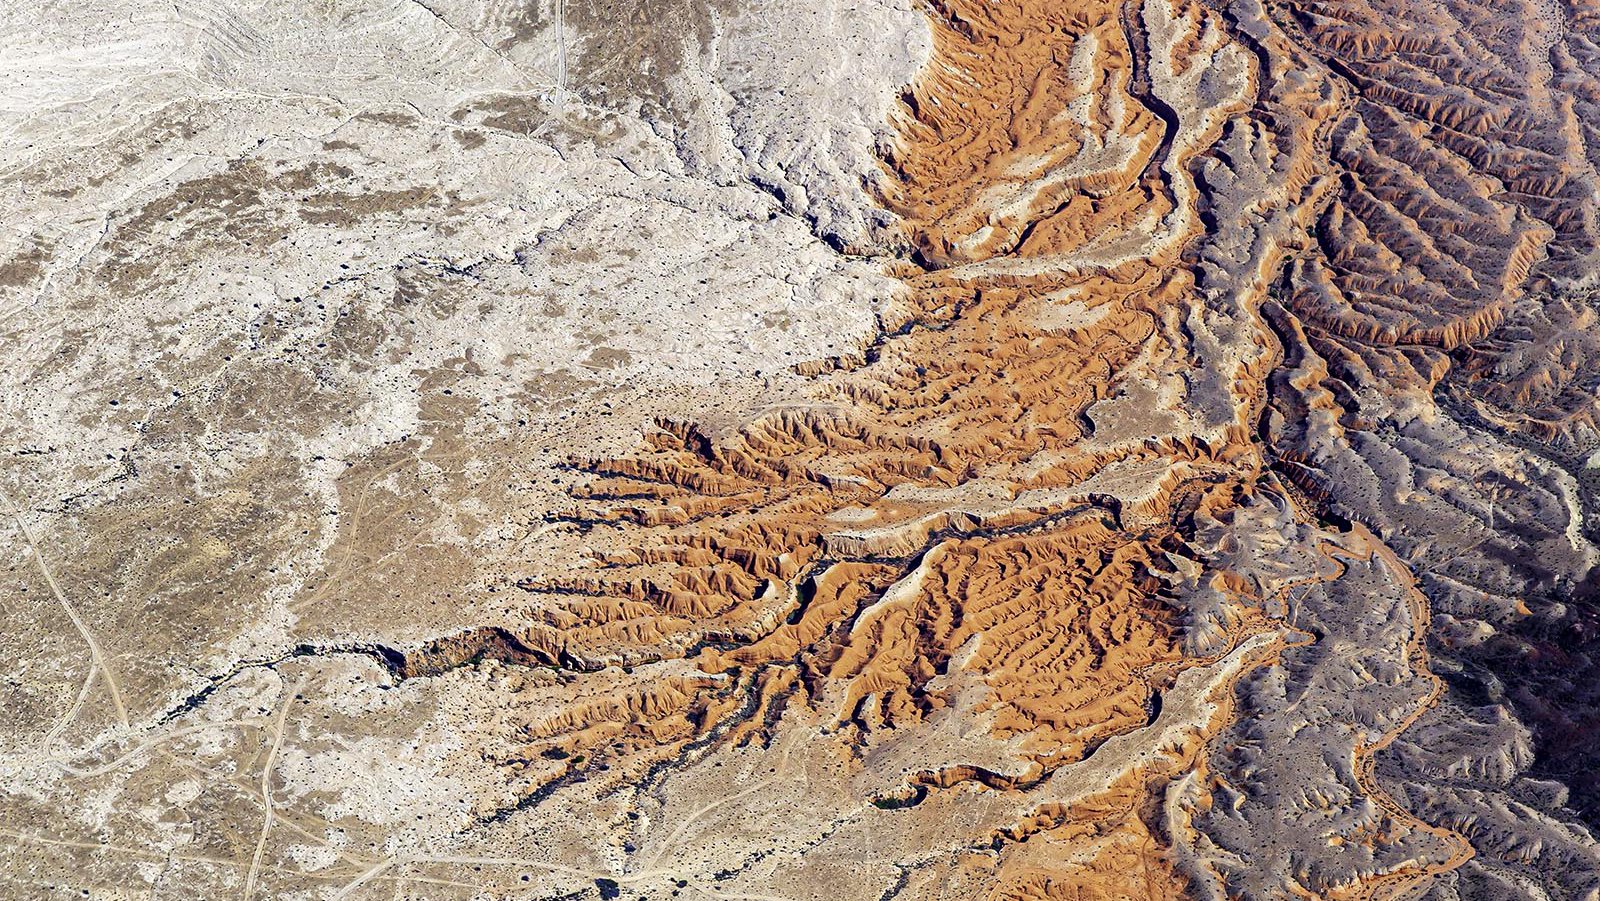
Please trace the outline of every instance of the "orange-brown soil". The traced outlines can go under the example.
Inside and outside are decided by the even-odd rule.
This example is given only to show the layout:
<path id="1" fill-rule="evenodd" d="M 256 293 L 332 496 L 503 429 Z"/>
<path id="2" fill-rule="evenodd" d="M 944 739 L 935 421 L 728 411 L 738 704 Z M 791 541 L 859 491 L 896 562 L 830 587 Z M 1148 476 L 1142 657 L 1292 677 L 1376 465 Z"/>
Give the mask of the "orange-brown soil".
<path id="1" fill-rule="evenodd" d="M 1081 0 L 922 0 L 929 58 L 876 132 L 841 121 L 776 128 L 735 57 L 741 41 L 773 57 L 763 18 L 735 1 L 616 10 L 606 3 L 519 6 L 514 34 L 467 40 L 512 76 L 551 56 L 552 84 L 475 95 L 434 124 L 391 110 L 320 145 L 347 162 L 428 126 L 477 166 L 455 186 L 305 193 L 356 174 L 342 163 L 288 169 L 246 157 L 113 217 L 84 259 L 119 298 L 181 284 L 151 235 L 221 254 L 388 217 L 425 219 L 475 253 L 411 253 L 252 318 L 243 343 L 282 351 L 273 365 L 244 372 L 218 343 L 214 403 L 178 377 L 144 389 L 168 408 L 121 424 L 138 455 L 86 425 L 102 496 L 5 499 L 38 632 L 79 636 L 93 654 L 33 697 L 36 742 L 6 760 L 7 812 L 83 798 L 82 827 L 11 837 L 74 853 L 116 833 L 201 845 L 223 896 L 328 881 L 325 896 L 856 899 L 1397 898 L 1600 898 L 1600 689 L 1600 558 L 1593 522 L 1600 458 L 1600 252 L 1600 6 L 1581 0 Z M 677 315 L 703 317 L 658 345 L 692 382 L 707 342 L 788 330 L 811 301 L 877 322 L 869 339 L 795 332 L 715 387 L 682 388 L 670 405 L 622 400 L 640 334 Z M 193 638 L 226 667 L 152 662 L 86 586 L 178 615 L 254 598 L 252 627 Z M 516 245 L 457 211 L 492 202 L 472 188 L 514 158 L 560 189 L 522 205 Z M 43 291 L 68 248 L 46 239 L 0 262 L 0 290 Z M 95 345 L 87 330 L 33 355 L 50 382 Z M 708 312 L 749 275 L 789 308 Z M 469 35 L 463 4 L 416 5 L 419 22 Z M 306 344 L 355 361 L 347 382 L 297 357 Z M 149 807 L 94 802 L 99 779 L 127 780 Z M 590 297 L 637 291 L 646 316 L 625 321 Z M 538 309 L 552 324 L 553 350 L 517 342 Z M 13 455 L 43 474 L 59 449 L 41 438 Z M 348 405 L 339 392 L 366 379 L 407 386 Z M 674 262 L 687 234 L 715 245 L 692 267 Z M 838 51 L 836 34 L 764 65 Z M 771 108 L 833 102 L 839 81 Z M 158 708 L 178 671 L 193 695 Z M 671 409 L 635 441 L 635 413 Z M 192 530 L 149 543 L 164 518 Z M 207 773 L 178 785 L 165 765 Z M 624 186 L 589 198 L 589 179 Z"/>
<path id="2" fill-rule="evenodd" d="M 1193 175 L 1230 120 L 1255 104 L 1261 63 L 1229 37 L 1227 20 L 1199 6 L 942 2 L 930 8 L 936 53 L 922 77 L 904 93 L 883 201 L 902 222 L 908 311 L 863 353 L 814 367 L 814 393 L 729 431 L 667 421 L 636 454 L 581 463 L 589 477 L 569 517 L 593 552 L 592 565 L 526 578 L 538 624 L 519 638 L 547 659 L 584 667 L 688 657 L 702 673 L 746 680 L 758 699 L 732 711 L 718 683 L 683 681 L 632 696 L 628 712 L 653 739 L 684 741 L 720 728 L 747 739 L 770 733 L 784 706 L 808 707 L 838 736 L 908 731 L 956 702 L 947 674 L 972 673 L 985 692 L 976 708 L 994 741 L 1018 740 L 1029 769 L 1009 776 L 956 761 L 912 779 L 918 793 L 976 781 L 996 792 L 1038 782 L 1114 737 L 1150 725 L 1177 672 L 1223 656 L 1251 636 L 1276 629 L 1286 591 L 1327 577 L 1302 572 L 1269 585 L 1191 551 L 1200 520 L 1215 521 L 1246 496 L 1262 495 L 1310 516 L 1271 475 L 1253 433 L 1275 351 L 1256 310 L 1266 297 L 1265 272 L 1282 247 L 1253 251 L 1258 269 L 1242 271 L 1235 333 L 1203 345 L 1205 297 L 1183 255 L 1208 229 Z M 1113 803 L 1073 806 L 1005 864 L 991 898 L 1171 897 L 1183 891 L 1151 812 L 1174 772 L 1149 779 L 1134 762 Z M 1220 607 L 1203 648 L 1170 587 L 1184 577 L 1207 586 Z M 593 750 L 584 736 L 619 718 L 594 709 L 531 735 Z M 1290 92 L 1284 103 L 1312 129 L 1333 107 L 1320 92 Z M 1319 193 L 1305 177 L 1268 202 L 1294 216 Z M 1528 229 L 1499 279 L 1523 275 L 1541 233 Z M 1414 326 L 1413 335 L 1472 334 L 1481 318 Z M 1326 327 L 1355 337 L 1376 334 L 1353 315 L 1329 314 Z M 1194 409 L 1208 377 L 1220 414 Z M 1327 241 L 1347 217 L 1336 209 L 1322 216 Z M 1423 861 L 1386 870 L 1386 879 L 1422 873 Z M 1304 268 L 1307 298 L 1325 269 Z M 1288 136 L 1290 154 L 1306 153 L 1299 135 Z M 1354 790 L 1383 796 L 1368 776 Z M 1426 678 L 1425 657 L 1402 661 Z M 1396 820 L 1422 825 L 1390 803 Z M 1351 750 L 1367 758 L 1383 741 Z"/>

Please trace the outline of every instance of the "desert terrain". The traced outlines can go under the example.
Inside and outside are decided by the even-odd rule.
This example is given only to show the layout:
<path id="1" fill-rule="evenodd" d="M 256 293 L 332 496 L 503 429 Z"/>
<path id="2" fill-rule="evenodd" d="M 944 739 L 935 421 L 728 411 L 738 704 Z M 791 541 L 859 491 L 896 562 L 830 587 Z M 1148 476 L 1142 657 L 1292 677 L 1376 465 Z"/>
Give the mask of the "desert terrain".
<path id="1" fill-rule="evenodd" d="M 821 900 L 1600 899 L 1600 173 L 1600 6 L 1585 0 L 883 0 L 47 0 L 0 9 L 0 899 Z"/>

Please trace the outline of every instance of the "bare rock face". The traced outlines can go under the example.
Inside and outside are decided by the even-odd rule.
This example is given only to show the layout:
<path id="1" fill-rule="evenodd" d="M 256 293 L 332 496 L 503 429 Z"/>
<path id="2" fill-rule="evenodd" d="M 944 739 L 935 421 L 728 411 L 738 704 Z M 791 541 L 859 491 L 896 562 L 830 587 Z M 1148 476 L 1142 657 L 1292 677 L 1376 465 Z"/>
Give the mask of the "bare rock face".
<path id="1" fill-rule="evenodd" d="M 0 13 L 0 354 L 0 611 L 0 898 L 550 899 L 1600 898 L 1600 553 L 1593 521 L 1599 455 L 1600 9 L 1578 3 L 943 0 L 764 4 L 749 0 L 343 0 L 20 4 Z"/>

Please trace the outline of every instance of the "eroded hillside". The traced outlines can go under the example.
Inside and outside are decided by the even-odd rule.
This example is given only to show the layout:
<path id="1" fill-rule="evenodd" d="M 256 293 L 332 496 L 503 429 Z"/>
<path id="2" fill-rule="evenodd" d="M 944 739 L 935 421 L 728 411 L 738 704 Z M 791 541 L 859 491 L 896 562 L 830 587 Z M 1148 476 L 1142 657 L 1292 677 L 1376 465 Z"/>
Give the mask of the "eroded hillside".
<path id="1" fill-rule="evenodd" d="M 1600 336 L 1594 301 L 1600 14 L 1579 4 L 946 0 L 917 5 L 620 4 L 374 1 L 290 14 L 266 5 L 140 6 L 120 32 L 79 11 L 8 13 L 19 89 L 1 141 L 13 245 L 0 268 L 7 375 L 6 701 L 18 724 L 0 739 L 0 893 L 18 897 L 999 899 L 1246 898 L 1590 898 L 1600 891 L 1600 759 L 1594 671 L 1600 556 L 1591 540 Z"/>

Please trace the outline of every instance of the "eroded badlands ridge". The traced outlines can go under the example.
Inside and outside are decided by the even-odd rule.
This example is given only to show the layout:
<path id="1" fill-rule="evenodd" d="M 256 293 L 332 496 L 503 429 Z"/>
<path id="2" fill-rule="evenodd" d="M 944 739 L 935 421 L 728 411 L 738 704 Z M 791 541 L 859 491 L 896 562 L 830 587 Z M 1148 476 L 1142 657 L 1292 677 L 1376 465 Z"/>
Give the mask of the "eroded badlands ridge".
<path id="1" fill-rule="evenodd" d="M 116 36 L 90 18 L 11 12 L 19 90 L 3 145 L 16 245 L 5 262 L 8 438 L 7 703 L 18 721 L 0 746 L 0 893 L 21 897 L 468 898 L 1588 898 L 1600 891 L 1593 661 L 1597 555 L 1591 537 L 1597 325 L 1592 305 L 1600 60 L 1595 11 L 1575 4 L 939 1 L 922 7 L 407 3 L 282 16 L 267 7 L 141 8 Z"/>

